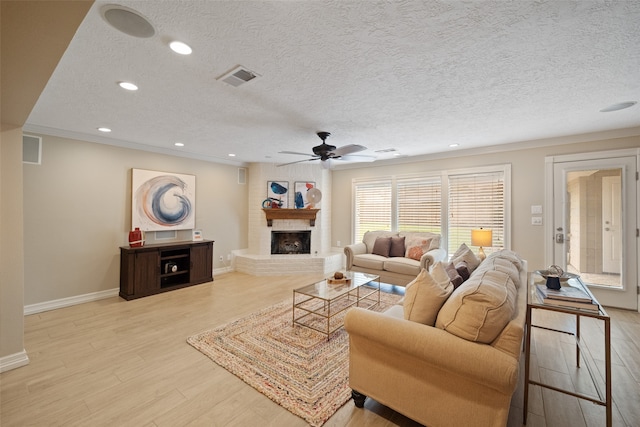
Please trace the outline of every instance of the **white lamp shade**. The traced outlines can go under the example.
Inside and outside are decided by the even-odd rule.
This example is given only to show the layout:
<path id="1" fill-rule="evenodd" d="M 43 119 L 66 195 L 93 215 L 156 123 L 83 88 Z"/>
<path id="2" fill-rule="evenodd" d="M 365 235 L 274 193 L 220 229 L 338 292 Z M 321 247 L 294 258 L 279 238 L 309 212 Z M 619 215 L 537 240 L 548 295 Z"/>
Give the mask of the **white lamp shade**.
<path id="1" fill-rule="evenodd" d="M 492 247 L 492 230 L 479 228 L 481 229 L 473 229 L 471 232 L 471 243 L 473 246 L 486 247 Z"/>

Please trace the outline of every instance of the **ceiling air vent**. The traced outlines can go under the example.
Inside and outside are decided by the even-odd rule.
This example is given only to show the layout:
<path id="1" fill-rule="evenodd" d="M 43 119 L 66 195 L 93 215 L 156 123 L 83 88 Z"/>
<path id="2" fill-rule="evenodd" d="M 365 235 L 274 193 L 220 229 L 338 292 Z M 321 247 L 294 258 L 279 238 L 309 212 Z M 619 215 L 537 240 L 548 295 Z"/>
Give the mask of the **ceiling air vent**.
<path id="1" fill-rule="evenodd" d="M 250 81 L 259 76 L 259 75 L 249 70 L 242 66 L 238 66 L 229 72 L 225 74 L 217 79 L 235 87 L 239 86 Z"/>

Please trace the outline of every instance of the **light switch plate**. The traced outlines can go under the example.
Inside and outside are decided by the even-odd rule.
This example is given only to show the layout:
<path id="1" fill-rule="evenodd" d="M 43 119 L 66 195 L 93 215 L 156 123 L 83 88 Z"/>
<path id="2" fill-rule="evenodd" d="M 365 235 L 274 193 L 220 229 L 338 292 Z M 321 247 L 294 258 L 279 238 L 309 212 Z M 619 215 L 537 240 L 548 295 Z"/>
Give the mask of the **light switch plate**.
<path id="1" fill-rule="evenodd" d="M 534 216 L 532 217 L 531 218 L 531 224 L 539 226 L 543 224 L 543 218 L 538 216 Z"/>
<path id="2" fill-rule="evenodd" d="M 534 215 L 538 215 L 543 213 L 541 205 L 531 205 L 531 214 Z"/>

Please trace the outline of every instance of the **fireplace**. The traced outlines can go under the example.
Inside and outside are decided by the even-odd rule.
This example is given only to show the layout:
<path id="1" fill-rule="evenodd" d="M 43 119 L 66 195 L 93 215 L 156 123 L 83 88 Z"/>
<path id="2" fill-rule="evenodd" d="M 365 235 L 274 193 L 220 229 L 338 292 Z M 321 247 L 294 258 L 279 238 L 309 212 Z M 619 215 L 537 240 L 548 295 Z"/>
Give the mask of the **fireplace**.
<path id="1" fill-rule="evenodd" d="M 271 254 L 311 254 L 311 231 L 293 231 L 290 230 L 286 231 L 271 231 Z"/>

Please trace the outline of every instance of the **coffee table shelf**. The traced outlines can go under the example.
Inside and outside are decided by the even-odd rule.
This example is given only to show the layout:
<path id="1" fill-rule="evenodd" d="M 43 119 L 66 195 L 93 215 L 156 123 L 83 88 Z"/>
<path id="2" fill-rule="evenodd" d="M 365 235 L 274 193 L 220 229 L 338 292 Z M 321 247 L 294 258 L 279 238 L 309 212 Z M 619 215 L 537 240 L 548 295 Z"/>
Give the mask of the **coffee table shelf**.
<path id="1" fill-rule="evenodd" d="M 324 280 L 293 290 L 293 307 L 292 311 L 293 325 L 298 325 L 326 334 L 328 340 L 332 334 L 343 326 L 343 316 L 339 316 L 350 308 L 356 306 L 370 309 L 380 304 L 380 285 L 379 276 L 362 273 L 351 273 L 347 276 L 352 279 L 350 283 L 330 284 Z"/>

